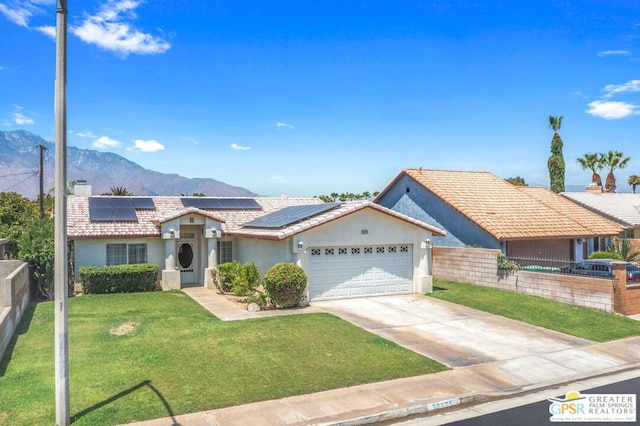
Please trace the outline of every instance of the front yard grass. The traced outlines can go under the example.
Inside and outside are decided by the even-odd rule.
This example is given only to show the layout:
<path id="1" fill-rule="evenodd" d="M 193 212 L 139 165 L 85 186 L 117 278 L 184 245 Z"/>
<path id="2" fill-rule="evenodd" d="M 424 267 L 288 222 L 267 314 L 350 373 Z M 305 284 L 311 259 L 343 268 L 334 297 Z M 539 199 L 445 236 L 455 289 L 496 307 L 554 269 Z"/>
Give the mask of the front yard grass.
<path id="1" fill-rule="evenodd" d="M 502 290 L 443 280 L 434 280 L 434 291 L 429 296 L 494 314 L 575 336 L 598 342 L 602 342 L 640 335 L 640 322 L 623 316 L 561 303 L 539 297 Z"/>
<path id="2" fill-rule="evenodd" d="M 230 322 L 221 322 L 180 291 L 113 295 L 87 295 L 69 300 L 70 399 L 73 425 L 103 425 L 123 423 L 204 410 L 391 379 L 432 373 L 445 370 L 445 366 L 365 331 L 329 314 L 305 314 Z M 54 377 L 54 312 L 52 303 L 42 303 L 28 309 L 9 349 L 0 365 L 0 425 L 38 425 L 53 424 L 55 419 Z"/>

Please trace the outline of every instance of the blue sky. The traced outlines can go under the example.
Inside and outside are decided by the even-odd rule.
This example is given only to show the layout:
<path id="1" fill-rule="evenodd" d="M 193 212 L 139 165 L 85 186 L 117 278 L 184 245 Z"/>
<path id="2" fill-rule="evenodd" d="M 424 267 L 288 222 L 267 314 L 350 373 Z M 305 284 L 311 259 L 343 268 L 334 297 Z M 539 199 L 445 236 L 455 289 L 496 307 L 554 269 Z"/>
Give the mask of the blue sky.
<path id="1" fill-rule="evenodd" d="M 548 127 L 548 115 L 564 116 L 562 128 L 567 185 L 587 185 L 592 173 L 581 170 L 575 159 L 585 153 L 616 149 L 633 158 L 628 167 L 616 173 L 619 190 L 628 190 L 627 176 L 640 173 L 640 3 L 634 0 L 534 1 L 424 1 L 414 0 L 364 1 L 160 0 L 68 0 L 68 145 L 117 153 L 149 169 L 191 177 L 210 177 L 266 195 L 310 196 L 340 192 L 378 191 L 405 167 L 464 170 L 486 170 L 504 178 L 520 175 L 530 184 L 549 185 L 547 165 L 553 133 Z M 0 129 L 24 129 L 54 140 L 55 0 L 0 0 Z"/>

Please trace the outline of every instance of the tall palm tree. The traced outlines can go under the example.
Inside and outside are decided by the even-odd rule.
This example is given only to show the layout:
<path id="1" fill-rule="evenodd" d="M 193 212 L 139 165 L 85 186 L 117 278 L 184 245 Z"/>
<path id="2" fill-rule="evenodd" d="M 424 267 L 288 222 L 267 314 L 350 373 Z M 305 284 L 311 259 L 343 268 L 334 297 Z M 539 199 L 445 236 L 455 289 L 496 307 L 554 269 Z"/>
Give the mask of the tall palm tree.
<path id="1" fill-rule="evenodd" d="M 600 176 L 598 172 L 603 168 L 603 164 L 601 160 L 601 156 L 596 153 L 586 153 L 581 157 L 577 158 L 576 160 L 581 166 L 583 170 L 587 170 L 587 169 L 592 171 L 592 182 L 598 186 L 602 186 L 602 181 Z"/>
<path id="2" fill-rule="evenodd" d="M 609 172 L 606 178 L 605 185 L 605 192 L 616 192 L 616 180 L 613 172 L 617 169 L 621 169 L 625 167 L 631 159 L 631 157 L 624 157 L 624 154 L 621 152 L 613 150 L 609 150 L 606 154 L 601 154 L 601 159 L 603 166 L 609 169 Z"/>
<path id="3" fill-rule="evenodd" d="M 551 155 L 548 160 L 548 167 L 550 178 L 550 189 L 557 193 L 564 192 L 565 188 L 565 164 L 562 152 L 563 144 L 562 140 L 558 132 L 562 124 L 563 116 L 549 116 L 549 127 L 555 132 L 551 144 Z"/>
<path id="4" fill-rule="evenodd" d="M 640 184 L 640 176 L 635 175 L 631 175 L 628 179 L 628 184 L 632 186 L 632 190 L 635 195 L 636 192 L 636 186 Z"/>

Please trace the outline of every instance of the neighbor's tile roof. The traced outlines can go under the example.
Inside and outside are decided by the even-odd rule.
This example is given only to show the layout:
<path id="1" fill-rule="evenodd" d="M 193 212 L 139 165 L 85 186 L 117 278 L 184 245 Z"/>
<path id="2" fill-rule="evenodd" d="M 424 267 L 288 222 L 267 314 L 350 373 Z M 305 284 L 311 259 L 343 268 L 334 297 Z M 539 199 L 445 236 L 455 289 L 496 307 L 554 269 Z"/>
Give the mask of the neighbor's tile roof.
<path id="1" fill-rule="evenodd" d="M 209 210 L 201 210 L 193 207 L 185 208 L 181 201 L 181 197 L 173 196 L 157 196 L 152 198 L 156 208 L 149 210 L 136 210 L 137 222 L 90 222 L 88 197 L 68 196 L 67 231 L 70 239 L 105 238 L 132 237 L 160 237 L 160 228 L 157 224 L 179 217 L 183 215 L 196 212 L 220 222 L 223 231 L 226 235 L 241 225 L 265 214 L 290 206 L 320 204 L 321 200 L 314 198 L 300 198 L 258 197 L 254 198 L 263 209 Z"/>
<path id="2" fill-rule="evenodd" d="M 561 196 L 542 188 L 534 188 L 518 187 L 488 172 L 411 169 L 406 169 L 397 176 L 381 193 L 378 198 L 388 190 L 405 174 L 414 180 L 499 240 L 520 239 L 563 238 L 615 235 L 623 231 L 619 225 L 584 208 L 567 204 Z"/>
<path id="3" fill-rule="evenodd" d="M 566 192 L 561 194 L 573 201 L 578 203 L 592 210 L 600 213 L 614 220 L 622 223 L 626 226 L 635 226 L 640 225 L 640 195 L 629 193 L 604 193 L 596 194 L 585 192 Z"/>
<path id="4" fill-rule="evenodd" d="M 282 228 L 268 229 L 261 228 L 241 227 L 229 233 L 232 235 L 244 237 L 281 240 L 332 221 L 337 219 L 367 208 L 371 208 L 377 211 L 427 230 L 438 236 L 444 236 L 445 232 L 438 228 L 369 201 L 358 201 L 345 203 L 336 208 L 288 226 Z"/>

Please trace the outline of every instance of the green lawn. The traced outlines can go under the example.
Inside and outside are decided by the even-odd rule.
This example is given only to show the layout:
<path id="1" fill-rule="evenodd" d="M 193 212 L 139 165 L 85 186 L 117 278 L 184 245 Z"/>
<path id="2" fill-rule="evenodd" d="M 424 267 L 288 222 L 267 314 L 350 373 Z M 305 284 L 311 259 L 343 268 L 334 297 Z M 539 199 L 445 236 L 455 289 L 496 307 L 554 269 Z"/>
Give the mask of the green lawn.
<path id="1" fill-rule="evenodd" d="M 308 314 L 229 322 L 221 322 L 180 291 L 119 295 L 87 295 L 69 300 L 70 395 L 72 423 L 87 425 L 115 424 L 204 410 L 396 378 L 432 373 L 447 369 L 443 365 L 405 349 L 328 314 Z M 0 425 L 50 425 L 55 421 L 54 374 L 54 313 L 52 303 L 41 303 L 26 312 L 8 356 L 0 364 Z"/>
<path id="2" fill-rule="evenodd" d="M 538 297 L 507 291 L 442 280 L 434 280 L 434 292 L 428 295 L 433 297 L 487 312 L 579 337 L 599 342 L 603 342 L 640 335 L 640 322 L 623 316 L 561 303 Z"/>

